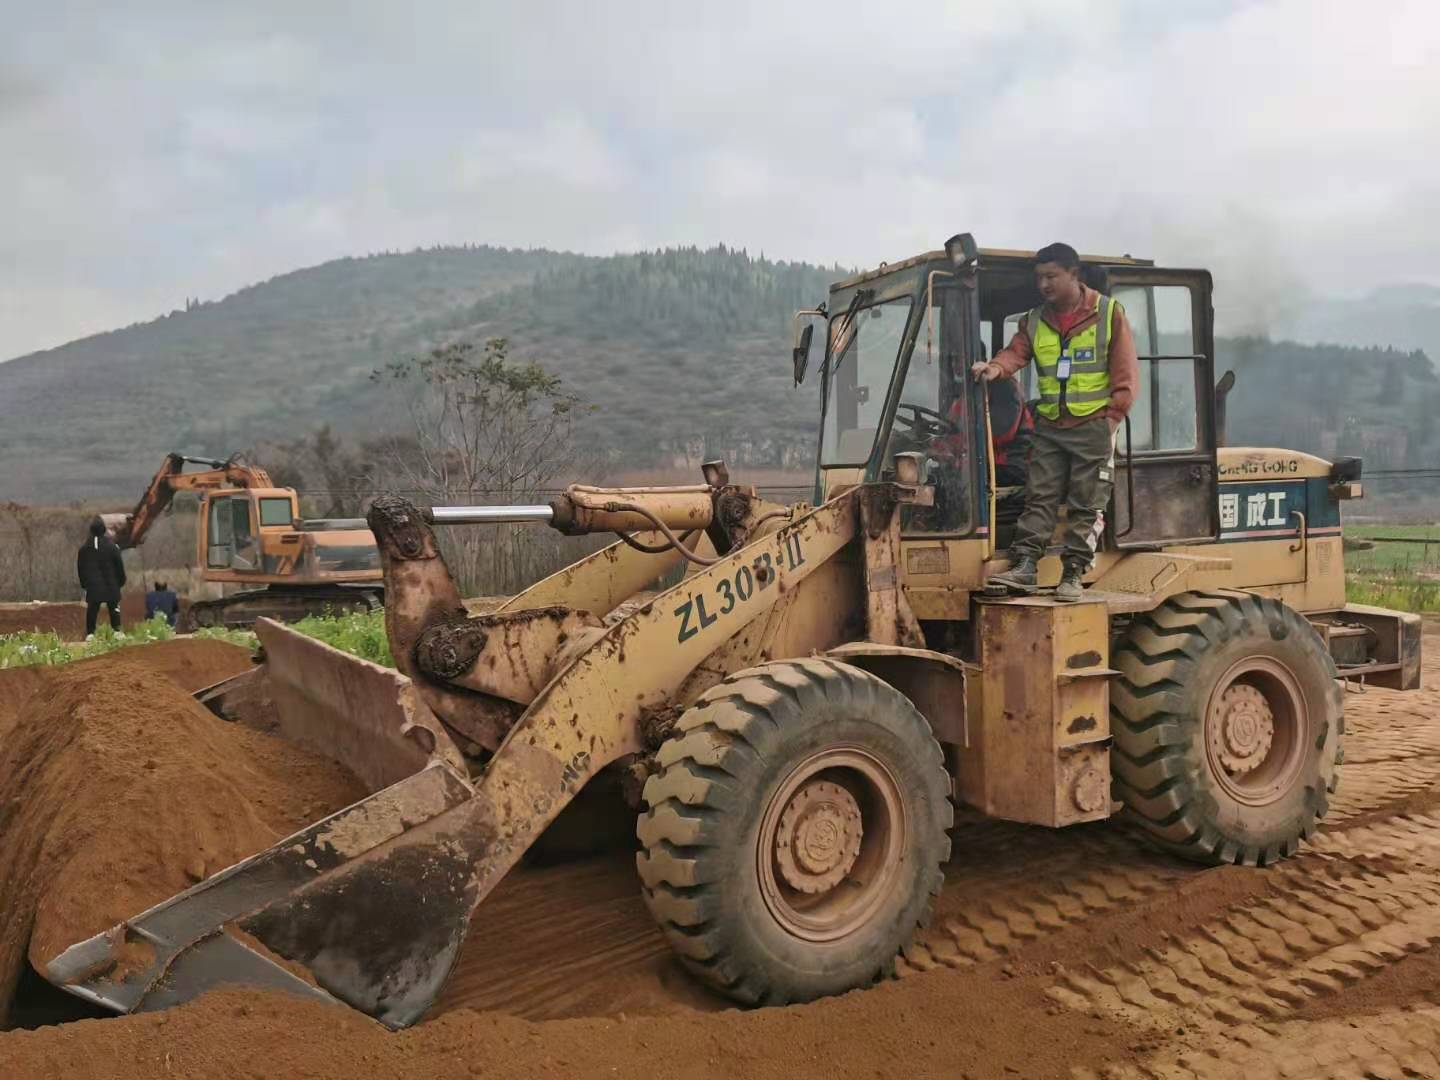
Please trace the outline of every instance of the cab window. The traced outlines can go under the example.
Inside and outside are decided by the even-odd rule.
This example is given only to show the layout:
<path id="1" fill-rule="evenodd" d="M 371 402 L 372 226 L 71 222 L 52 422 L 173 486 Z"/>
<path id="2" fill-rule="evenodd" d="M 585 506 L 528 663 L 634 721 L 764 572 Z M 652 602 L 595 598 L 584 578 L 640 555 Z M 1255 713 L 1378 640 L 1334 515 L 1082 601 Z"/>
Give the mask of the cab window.
<path id="1" fill-rule="evenodd" d="M 262 527 L 269 526 L 289 526 L 293 524 L 293 517 L 291 499 L 282 497 L 262 497 L 260 501 L 260 523 Z"/>
<path id="2" fill-rule="evenodd" d="M 1125 444 L 1125 428 L 1120 430 L 1118 448 L 1122 454 L 1129 450 L 1135 453 L 1193 450 L 1197 447 L 1196 352 L 1191 289 L 1178 285 L 1115 287 L 1111 295 L 1123 305 L 1132 331 L 1138 356 L 1138 383 L 1129 416 L 1130 445 Z"/>
<path id="3" fill-rule="evenodd" d="M 210 500 L 206 566 L 217 569 L 251 570 L 258 568 L 258 548 L 252 525 L 250 499 L 243 495 L 217 497 Z"/>
<path id="4" fill-rule="evenodd" d="M 212 498 L 209 503 L 207 537 L 207 566 L 211 568 L 229 568 L 233 550 L 232 517 L 230 506 L 232 499 L 228 497 Z"/>
<path id="5" fill-rule="evenodd" d="M 907 296 L 861 309 L 848 321 L 842 313 L 835 315 L 829 322 L 830 348 L 825 425 L 823 429 L 821 455 L 822 465 L 863 465 L 868 463 L 883 416 L 885 401 L 912 306 L 911 298 Z"/>
<path id="6" fill-rule="evenodd" d="M 947 313 L 946 304 L 956 296 L 954 289 L 936 288 L 933 292 L 934 304 L 918 333 L 911 352 L 884 460 L 889 461 L 898 453 L 921 453 L 928 483 L 936 489 L 933 507 L 903 506 L 901 511 L 902 529 L 906 535 L 943 533 L 962 534 L 971 529 L 973 454 L 972 442 L 975 436 L 969 416 L 965 372 L 954 370 L 954 365 L 963 363 L 955 337 L 957 316 L 952 302 Z"/>

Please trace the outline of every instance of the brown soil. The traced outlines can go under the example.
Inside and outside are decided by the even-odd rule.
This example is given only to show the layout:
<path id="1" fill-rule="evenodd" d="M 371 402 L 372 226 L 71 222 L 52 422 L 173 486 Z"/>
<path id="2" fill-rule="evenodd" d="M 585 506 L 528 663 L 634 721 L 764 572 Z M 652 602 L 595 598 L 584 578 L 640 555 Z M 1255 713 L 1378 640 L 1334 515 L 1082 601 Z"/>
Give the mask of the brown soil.
<path id="1" fill-rule="evenodd" d="M 280 741 L 215 719 L 185 692 L 247 668 L 247 652 L 219 642 L 176 641 L 128 649 L 58 669 L 2 673 L 27 697 L 10 716 L 0 750 L 0 924 L 0 1014 L 6 1010 L 26 953 L 37 968 L 69 945 L 101 931 L 241 859 L 364 793 L 357 782 L 337 766 Z"/>
<path id="2" fill-rule="evenodd" d="M 85 618 L 85 604 L 78 602 L 38 602 L 34 603 L 0 603 L 0 635 L 32 631 L 39 632 L 56 632 L 64 641 L 78 640 L 84 636 Z"/>
<path id="3" fill-rule="evenodd" d="M 407 1032 L 390 1033 L 351 1010 L 238 990 L 215 993 L 172 1011 L 0 1035 L 0 1056 L 15 1074 L 46 1079 L 72 1074 L 132 1080 L 148 1075 L 345 1077 L 590 1076 L 920 1077 L 1440 1075 L 1440 1008 L 1436 1008 L 1440 924 L 1440 690 L 1440 635 L 1427 632 L 1426 691 L 1402 696 L 1379 691 L 1347 697 L 1348 757 L 1325 829 L 1298 857 L 1270 870 L 1196 868 L 1159 853 L 1112 824 L 1051 832 L 964 816 L 954 831 L 954 856 L 932 921 L 906 956 L 898 981 L 804 1007 L 738 1012 L 697 989 L 671 957 L 638 898 L 631 855 L 622 851 L 567 865 L 518 869 L 478 912 L 459 966 L 429 1019 Z M 277 816 L 294 806 L 259 808 L 252 795 L 281 780 L 292 794 L 309 783 L 293 758 L 271 771 L 262 766 L 267 737 L 248 733 L 205 778 L 238 818 Z M 206 843 L 218 829 L 196 807 L 193 842 Z M 71 933 L 105 922 L 77 909 L 63 920 Z M 184 743 L 204 747 L 211 739 L 190 716 Z M 224 792 L 246 769 L 264 777 L 247 781 L 243 797 Z M 77 696 L 69 707 L 87 725 L 91 700 Z M 184 755 L 194 769 L 213 768 L 204 751 Z M 149 753 L 167 763 L 176 752 L 172 739 Z M 183 852 L 162 846 L 152 857 L 165 865 Z M 134 842 L 127 834 L 109 845 L 117 851 Z"/>
<path id="4" fill-rule="evenodd" d="M 29 695 L 57 671 L 117 670 L 121 669 L 142 670 L 164 676 L 188 694 L 249 669 L 253 663 L 248 650 L 222 641 L 186 638 L 177 638 L 169 641 L 131 647 L 102 656 L 66 665 L 63 669 L 43 666 L 27 666 L 0 670 L 0 736 L 22 709 Z"/>
<path id="5" fill-rule="evenodd" d="M 78 641 L 84 637 L 85 623 L 85 603 L 75 602 L 0 603 L 0 635 L 30 631 L 53 631 L 66 641 Z M 121 619 L 123 628 L 144 621 L 145 594 L 143 589 L 127 589 L 121 596 Z M 188 609 L 190 601 L 187 597 L 180 597 L 179 601 L 181 613 Z M 100 619 L 106 618 L 106 611 L 102 609 Z"/>
<path id="6" fill-rule="evenodd" d="M 613 1077 L 617 1076 L 734 1077 L 781 1080 L 827 1075 L 890 1077 L 902 1066 L 907 1077 L 1069 1077 L 1072 1064 L 1126 1061 L 1135 1038 L 1121 1025 L 1048 1007 L 1038 984 L 996 976 L 960 979 L 939 974 L 802 1007 L 644 1018 L 618 1016 L 538 1023 L 500 1014 L 457 1009 L 402 1033 L 391 1033 L 350 1009 L 243 991 L 216 992 L 177 1010 L 5 1035 L 1 1044 L 17 1074 L 38 1077 L 74 1075 L 132 1080 L 154 1076 L 301 1077 Z"/>

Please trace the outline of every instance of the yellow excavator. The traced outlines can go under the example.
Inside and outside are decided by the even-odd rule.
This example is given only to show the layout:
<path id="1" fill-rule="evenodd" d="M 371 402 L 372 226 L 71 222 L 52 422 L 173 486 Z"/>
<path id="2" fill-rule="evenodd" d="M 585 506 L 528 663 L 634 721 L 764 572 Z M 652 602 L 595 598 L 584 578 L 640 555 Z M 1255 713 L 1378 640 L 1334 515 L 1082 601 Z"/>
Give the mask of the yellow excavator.
<path id="1" fill-rule="evenodd" d="M 206 626 L 249 626 L 260 616 L 287 622 L 325 611 L 378 610 L 383 601 L 382 575 L 376 541 L 363 520 L 302 519 L 295 489 L 275 486 L 267 472 L 234 456 L 224 461 L 169 453 L 131 513 L 99 515 L 121 550 L 141 546 L 154 523 L 180 493 L 198 494 L 197 537 L 198 576 L 202 581 L 249 587 L 221 598 L 192 603 L 182 615 L 181 631 Z M 204 466 L 198 470 L 185 471 L 188 465 Z"/>
<path id="2" fill-rule="evenodd" d="M 1137 399 L 1119 442 L 1116 491 L 1081 603 L 1057 603 L 1058 558 L 1047 556 L 1034 595 L 987 595 L 985 578 L 1006 565 L 986 396 L 967 375 L 983 347 L 1000 345 L 1015 315 L 1038 304 L 1030 252 L 979 248 L 963 233 L 939 249 L 836 283 L 826 303 L 800 315 L 792 361 L 796 382 L 806 377 L 818 321 L 822 419 L 813 506 L 770 504 L 713 462 L 695 486 L 605 489 L 576 486 L 547 506 L 488 508 L 419 507 L 394 496 L 378 499 L 368 514 L 384 566 L 386 630 L 399 673 L 350 657 L 264 618 L 257 623 L 264 663 L 199 695 L 221 717 L 263 683 L 283 735 L 341 759 L 372 788 L 368 797 L 49 960 L 43 974 L 59 987 L 118 1011 L 165 1008 L 220 984 L 245 983 L 348 1004 L 395 1028 L 414 1023 L 434 1002 L 486 897 L 579 794 L 608 776 L 636 814 L 637 889 L 693 977 L 748 1005 L 806 1001 L 884 979 L 928 912 L 947 868 L 954 803 L 1000 819 L 1056 828 L 1123 815 L 1163 846 L 1200 863 L 1266 865 L 1293 854 L 1323 819 L 1343 758 L 1342 680 L 1404 690 L 1419 685 L 1419 618 L 1345 602 L 1339 511 L 1363 493 L 1359 460 L 1326 461 L 1292 450 L 1220 446 L 1209 274 L 1095 256 L 1133 321 L 1142 367 Z M 497 520 L 544 522 L 566 534 L 615 533 L 614 544 L 531 586 L 489 615 L 469 616 L 437 545 L 435 529 Z"/>

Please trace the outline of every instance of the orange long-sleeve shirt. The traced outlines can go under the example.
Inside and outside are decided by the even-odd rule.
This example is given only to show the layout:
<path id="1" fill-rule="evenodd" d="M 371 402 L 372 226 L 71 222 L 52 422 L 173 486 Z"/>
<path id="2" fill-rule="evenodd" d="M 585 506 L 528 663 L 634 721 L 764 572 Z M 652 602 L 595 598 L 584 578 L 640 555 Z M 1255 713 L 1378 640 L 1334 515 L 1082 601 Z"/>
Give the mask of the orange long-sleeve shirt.
<path id="1" fill-rule="evenodd" d="M 1104 415 L 1117 424 L 1122 423 L 1131 408 L 1138 379 L 1138 360 L 1133 334 L 1123 309 L 1117 305 L 1108 348 L 1110 387 L 1110 399 Z M 1029 315 L 1021 318 L 1017 330 L 1006 347 L 995 355 L 993 361 L 1006 376 L 1012 376 L 1027 365 L 1033 357 L 1033 345 L 1029 330 Z M 1094 311 L 1097 294 L 1095 290 L 1083 285 L 1079 302 L 1071 311 Z M 1072 416 L 1066 408 L 1055 423 L 1061 426 L 1071 426 L 1094 418 Z M 1084 319 L 1071 326 L 1071 334 L 1086 327 L 1092 319 Z M 1056 322 L 1055 313 L 1047 306 L 1045 314 L 1052 325 Z"/>

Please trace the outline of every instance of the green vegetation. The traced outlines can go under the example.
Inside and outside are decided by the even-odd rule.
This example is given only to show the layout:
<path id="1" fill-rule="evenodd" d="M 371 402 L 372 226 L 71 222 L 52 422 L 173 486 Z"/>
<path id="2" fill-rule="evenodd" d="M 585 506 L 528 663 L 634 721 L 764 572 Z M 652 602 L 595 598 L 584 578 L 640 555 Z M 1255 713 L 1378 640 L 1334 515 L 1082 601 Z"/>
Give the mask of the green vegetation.
<path id="1" fill-rule="evenodd" d="M 1346 541 L 1366 541 L 1376 537 L 1412 537 L 1415 543 L 1374 542 L 1371 548 L 1359 548 L 1349 545 L 1344 553 L 1347 575 L 1347 599 L 1353 602 L 1380 606 L 1415 612 L 1440 612 L 1440 525 L 1367 525 L 1346 527 Z M 1434 542 L 1426 545 L 1426 538 Z"/>
<path id="2" fill-rule="evenodd" d="M 176 635 L 161 615 L 117 634 L 106 626 L 100 628 L 90 641 L 68 644 L 53 632 L 28 632 L 0 636 L 0 669 L 38 664 L 47 665 L 62 664 L 105 654 L 121 648 L 174 639 Z M 385 632 L 383 611 L 374 613 L 310 616 L 293 625 L 295 629 L 344 651 L 385 666 L 394 667 Z M 221 640 L 252 649 L 257 648 L 257 640 L 251 631 L 204 627 L 190 636 L 197 639 Z"/>
<path id="3" fill-rule="evenodd" d="M 1440 377 L 1425 352 L 1327 345 L 1313 346 L 1255 338 L 1217 339 L 1216 373 L 1232 367 L 1238 381 L 1228 400 L 1229 442 L 1233 445 L 1279 446 L 1314 453 L 1327 458 L 1348 455 L 1364 457 L 1366 475 L 1382 470 L 1432 466 L 1440 455 Z M 1384 496 L 1433 495 L 1434 481 L 1416 480 L 1409 486 L 1389 479 L 1373 491 Z"/>
<path id="4" fill-rule="evenodd" d="M 344 651 L 381 665 L 393 668 L 395 664 L 390 652 L 384 624 L 384 612 L 378 611 L 370 613 L 349 613 L 337 615 L 309 616 L 292 625 L 294 629 Z"/>
<path id="5" fill-rule="evenodd" d="M 1346 597 L 1349 602 L 1419 613 L 1440 613 L 1440 582 L 1400 578 L 1390 575 L 1347 574 Z"/>
<path id="6" fill-rule="evenodd" d="M 33 665 L 57 665 L 102 655 L 121 648 L 174 639 L 176 635 L 163 617 L 158 615 L 149 621 L 137 624 L 122 632 L 116 632 L 103 625 L 89 641 L 66 644 L 55 632 L 26 632 L 0 636 L 0 669 Z M 246 631 L 218 628 L 208 628 L 197 631 L 192 637 L 202 639 L 221 640 L 254 650 L 257 643 L 254 635 Z"/>

